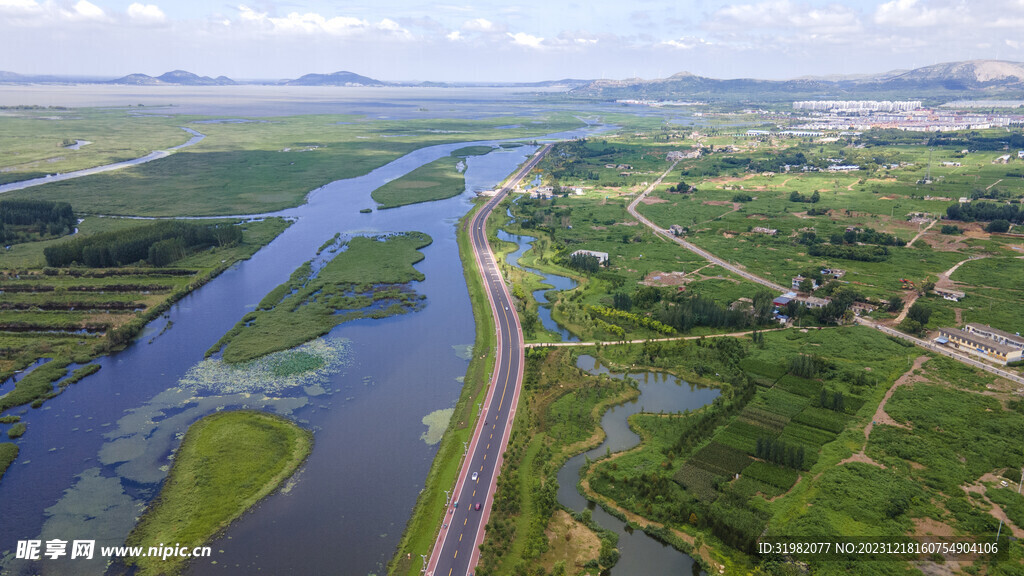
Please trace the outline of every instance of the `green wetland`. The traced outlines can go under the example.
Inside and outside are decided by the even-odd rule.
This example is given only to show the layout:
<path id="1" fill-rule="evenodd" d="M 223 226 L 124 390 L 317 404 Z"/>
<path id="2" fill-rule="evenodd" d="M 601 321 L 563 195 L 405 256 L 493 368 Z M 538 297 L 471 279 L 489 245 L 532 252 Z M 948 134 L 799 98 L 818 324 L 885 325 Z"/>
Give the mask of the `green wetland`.
<path id="1" fill-rule="evenodd" d="M 124 541 L 144 503 L 154 498 L 171 465 L 169 457 L 191 422 L 222 409 L 249 408 L 285 415 L 315 432 L 317 445 L 287 493 L 269 496 L 255 513 L 241 516 L 214 545 L 216 565 L 197 561 L 187 569 L 193 573 L 222 573 L 226 566 L 238 571 L 299 569 L 315 571 L 337 562 L 322 555 L 323 549 L 344 550 L 345 560 L 369 572 L 381 572 L 397 544 L 437 447 L 425 433 L 447 426 L 439 419 L 458 399 L 469 360 L 456 352 L 473 342 L 473 324 L 461 274 L 453 224 L 471 205 L 466 195 L 367 214 L 357 210 L 373 203 L 369 195 L 384 183 L 466 146 L 461 143 L 420 149 L 368 175 L 322 187 L 308 197 L 309 204 L 277 214 L 295 222 L 249 260 L 227 268 L 217 278 L 176 302 L 121 352 L 95 361 L 102 369 L 51 399 L 38 411 L 27 406 L 11 410 L 27 424 L 27 433 L 16 440 L 21 453 L 0 484 L 8 522 L 0 535 L 4 543 L 32 537 L 57 538 L 95 537 L 111 542 Z M 413 230 L 423 231 L 403 249 L 402 264 L 379 279 L 394 283 L 415 280 L 415 312 L 399 316 L 353 319 L 294 349 L 231 365 L 219 357 L 203 358 L 206 351 L 280 285 L 286 284 L 297 266 L 331 250 L 332 239 L 347 238 L 351 249 L 377 235 L 399 240 Z M 466 188 L 491 188 L 531 152 L 533 147 L 497 148 L 491 154 L 467 158 Z M 336 541 L 324 548 L 322 525 L 340 520 L 354 525 L 341 548 Z M 267 518 L 273 518 L 280 555 L 257 543 L 267 536 Z M 52 565 L 68 574 L 95 571 L 94 564 L 57 562 Z M 472 426 L 472 402 L 451 415 L 454 426 Z M 4 571 L 32 572 L 33 566 L 5 558 Z M 376 283 L 369 264 L 365 274 L 343 280 L 355 284 Z M 532 135 L 546 130 L 543 118 L 523 124 Z M 47 470 L 47 482 L 34 481 L 36 470 Z M 98 208 L 83 194 L 83 212 Z M 475 133 L 440 135 L 452 142 Z M 26 259 L 43 255 L 40 249 L 22 254 Z M 503 127 L 509 121 L 478 123 Z M 392 496 L 384 503 L 379 497 L 382 490 Z M 253 549 L 265 550 L 256 559 L 250 554 Z M 504 128 L 494 134 L 516 136 Z"/>

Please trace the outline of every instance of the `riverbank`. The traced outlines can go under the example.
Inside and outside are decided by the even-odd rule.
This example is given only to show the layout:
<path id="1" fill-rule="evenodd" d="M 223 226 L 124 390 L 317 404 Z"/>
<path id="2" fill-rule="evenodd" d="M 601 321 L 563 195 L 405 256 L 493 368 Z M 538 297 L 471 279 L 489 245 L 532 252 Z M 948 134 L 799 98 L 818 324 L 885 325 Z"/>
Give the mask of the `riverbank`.
<path id="1" fill-rule="evenodd" d="M 445 491 L 455 483 L 462 457 L 463 443 L 469 439 L 479 413 L 479 408 L 493 369 L 496 340 L 496 331 L 489 303 L 473 253 L 469 237 L 469 224 L 477 212 L 485 205 L 482 200 L 459 221 L 456 234 L 460 257 L 469 294 L 475 323 L 475 336 L 471 360 L 463 382 L 463 388 L 448 426 L 443 436 L 427 477 L 424 488 L 420 494 L 396 552 L 388 567 L 388 575 L 416 576 L 421 572 L 416 561 L 420 555 L 428 555 L 439 531 L 446 510 Z"/>
<path id="2" fill-rule="evenodd" d="M 527 352 L 523 394 L 518 411 L 522 414 L 512 435 L 495 496 L 488 535 L 482 550 L 478 574 L 511 573 L 519 567 L 541 565 L 550 572 L 557 563 L 564 563 L 567 573 L 574 574 L 585 568 L 595 570 L 612 566 L 618 558 L 615 535 L 604 531 L 596 532 L 587 512 L 572 521 L 571 531 L 592 536 L 556 545 L 550 539 L 548 529 L 555 514 L 561 507 L 558 501 L 558 473 L 571 457 L 599 445 L 606 437 L 600 425 L 602 414 L 610 408 L 636 398 L 638 390 L 623 380 L 591 376 L 575 368 L 575 351 L 561 349 L 532 349 Z M 597 553 L 585 543 L 600 540 Z"/>
<path id="3" fill-rule="evenodd" d="M 379 204 L 379 208 L 386 209 L 417 203 L 444 199 L 459 195 L 465 191 L 465 157 L 483 155 L 492 152 L 491 146 L 468 146 L 454 151 L 449 155 L 422 166 L 399 178 L 391 181 L 371 193 L 371 197 Z"/>
<path id="4" fill-rule="evenodd" d="M 313 434 L 282 417 L 255 411 L 219 412 L 195 422 L 187 432 L 162 490 L 127 539 L 126 545 L 146 547 L 167 544 L 188 547 L 200 546 L 277 488 L 296 471 L 310 453 L 313 445 Z M 179 573 L 186 561 L 182 558 L 163 559 L 139 556 L 135 561 L 139 576 Z"/>
<path id="5" fill-rule="evenodd" d="M 424 275 L 413 266 L 425 257 L 419 250 L 431 244 L 431 236 L 418 232 L 407 232 L 382 236 L 356 237 L 346 242 L 336 236 L 321 247 L 317 258 L 306 262 L 294 272 L 288 282 L 281 284 L 264 297 L 255 311 L 248 313 L 207 352 L 208 356 L 222 349 L 224 361 L 234 364 L 256 359 L 272 352 L 290 349 L 326 334 L 337 325 L 360 318 L 381 318 L 417 310 L 423 306 L 422 299 L 410 286 L 411 282 L 424 280 Z"/>
<path id="6" fill-rule="evenodd" d="M 72 362 L 83 366 L 103 355 L 125 348 L 151 322 L 159 318 L 174 304 L 238 262 L 249 258 L 285 230 L 292 223 L 281 218 L 242 223 L 242 241 L 232 246 L 203 251 L 175 262 L 173 268 L 44 268 L 40 253 L 25 253 L 20 260 L 33 265 L 28 268 L 5 269 L 0 273 L 7 309 L 0 311 L 0 323 L 20 330 L 0 332 L 0 346 L 13 352 L 0 361 L 0 381 L 4 381 L 43 357 L 53 360 L 21 376 L 12 389 L 0 397 L 0 411 L 27 404 L 37 407 L 60 392 L 61 388 L 54 390 L 52 384 L 64 378 Z M 0 268 L 6 263 L 0 257 Z"/>

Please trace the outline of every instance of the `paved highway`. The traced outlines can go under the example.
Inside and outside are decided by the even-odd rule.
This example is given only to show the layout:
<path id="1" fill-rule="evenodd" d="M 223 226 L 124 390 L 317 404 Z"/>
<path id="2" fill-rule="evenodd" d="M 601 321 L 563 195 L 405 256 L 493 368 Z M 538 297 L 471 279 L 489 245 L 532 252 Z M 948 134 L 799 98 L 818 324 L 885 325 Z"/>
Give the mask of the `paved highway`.
<path id="1" fill-rule="evenodd" d="M 486 238 L 486 220 L 490 213 L 517 183 L 528 174 L 551 148 L 548 144 L 517 171 L 507 183 L 469 222 L 471 242 L 478 268 L 482 276 L 497 330 L 497 343 L 495 367 L 486 399 L 461 469 L 439 534 L 426 569 L 427 575 L 464 576 L 473 572 L 479 558 L 479 548 L 490 513 L 497 477 L 512 428 L 523 376 L 524 356 L 523 336 L 516 310 Z"/>

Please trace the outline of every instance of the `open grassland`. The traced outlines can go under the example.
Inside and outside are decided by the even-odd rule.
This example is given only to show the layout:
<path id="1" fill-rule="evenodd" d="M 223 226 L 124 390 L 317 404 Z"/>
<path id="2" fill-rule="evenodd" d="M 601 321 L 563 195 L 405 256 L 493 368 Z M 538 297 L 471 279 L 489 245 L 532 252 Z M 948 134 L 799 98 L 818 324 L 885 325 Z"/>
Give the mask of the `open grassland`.
<path id="1" fill-rule="evenodd" d="M 634 296 L 639 289 L 652 288 L 662 297 L 698 295 L 725 309 L 741 298 L 751 298 L 760 288 L 716 266 L 639 226 L 626 212 L 629 197 L 607 196 L 586 191 L 582 196 L 573 195 L 548 199 L 517 198 L 504 204 L 513 214 L 514 222 L 498 211 L 492 219 L 494 228 L 538 238 L 520 260 L 522 266 L 573 278 L 580 283 L 574 290 L 548 294 L 553 303 L 553 318 L 585 340 L 635 339 L 671 335 L 638 323 L 639 318 L 595 316 L 593 307 L 613 307 L 616 293 Z M 531 325 L 530 312 L 537 308 L 529 293 L 544 286 L 539 277 L 503 264 L 503 270 L 512 281 L 521 310 L 528 310 L 522 321 L 529 341 L 557 341 L 557 336 L 546 333 L 537 322 Z M 582 271 L 568 266 L 571 253 L 582 249 L 609 253 L 609 263 L 595 271 Z M 709 326 L 694 326 L 686 334 L 714 333 L 722 330 Z M 504 255 L 515 249 L 514 245 L 495 240 L 498 252 Z M 636 315 L 646 317 L 651 305 L 645 309 L 632 310 Z"/>
<path id="2" fill-rule="evenodd" d="M 192 136 L 179 128 L 181 124 L 174 119 L 132 113 L 132 108 L 84 109 L 15 107 L 0 111 L 0 148 L 4 153 L 0 160 L 0 184 L 30 179 L 128 160 L 144 156 L 155 150 L 162 150 L 185 143 Z M 68 148 L 80 140 L 89 142 L 74 149 Z"/>
<path id="3" fill-rule="evenodd" d="M 1024 198 L 1024 165 L 1015 158 L 1005 165 L 996 161 L 1005 151 L 989 149 L 1000 138 L 1019 138 L 1019 134 L 997 132 L 946 134 L 927 147 L 912 136 L 870 133 L 829 143 L 807 138 L 753 138 L 721 134 L 722 128 L 680 134 L 663 127 L 564 144 L 538 168 L 544 184 L 554 187 L 555 199 L 522 200 L 512 208 L 517 220 L 508 230 L 541 237 L 537 250 L 523 259 L 540 269 L 565 271 L 567 254 L 579 248 L 610 253 L 609 268 L 585 274 L 581 288 L 559 296 L 552 316 L 579 335 L 610 340 L 655 335 L 620 323 L 608 327 L 608 317 L 594 318 L 589 306 L 631 307 L 618 293 L 635 297 L 636 282 L 680 290 L 742 309 L 741 298 L 752 298 L 758 289 L 690 255 L 661 258 L 656 243 L 682 250 L 633 228 L 623 206 L 665 167 L 667 150 L 690 152 L 702 146 L 702 156 L 684 160 L 637 209 L 661 227 L 680 226 L 689 241 L 756 274 L 787 287 L 797 275 L 817 274 L 823 268 L 839 269 L 846 275 L 813 295 L 834 298 L 838 294 L 879 307 L 873 316 L 884 321 L 897 316 L 884 308 L 896 296 L 905 302 L 917 298 L 934 312 L 925 329 L 980 321 L 1011 332 L 1021 331 L 1019 279 L 1024 243 L 1020 235 L 991 235 L 984 230 L 985 223 L 944 220 L 948 208 L 965 200 L 1013 206 Z M 967 300 L 949 303 L 929 290 L 934 284 L 967 292 Z M 985 284 L 985 271 L 1004 268 L 1009 285 Z M 830 172 L 824 168 L 839 163 L 860 165 L 862 170 Z M 943 273 L 970 259 L 968 263 L 950 279 Z M 540 331 L 532 339 L 544 342 L 552 338 Z"/>
<path id="4" fill-rule="evenodd" d="M 625 381 L 588 375 L 573 365 L 575 354 L 567 349 L 532 349 L 527 352 L 527 366 L 517 419 L 496 490 L 491 518 L 487 528 L 489 537 L 483 543 L 478 574 L 515 574 L 542 566 L 546 573 L 560 562 L 565 564 L 566 573 L 573 574 L 610 567 L 617 558 L 615 534 L 603 530 L 592 522 L 587 512 L 572 518 L 557 512 L 557 472 L 568 458 L 600 443 L 604 435 L 599 425 L 601 415 L 609 406 L 635 398 L 636 390 Z M 551 539 L 566 530 L 584 537 L 555 542 Z"/>
<path id="5" fill-rule="evenodd" d="M 934 311 L 927 326 L 932 329 L 951 326 L 960 326 L 971 322 L 991 325 L 1011 333 L 1024 332 L 1024 316 L 1021 312 L 1024 307 L 1024 260 L 1019 257 L 992 257 L 965 263 L 953 273 L 950 279 L 955 282 L 955 288 L 966 293 L 967 297 L 957 302 L 946 300 L 934 295 L 920 301 L 925 302 Z"/>
<path id="6" fill-rule="evenodd" d="M 350 320 L 367 317 L 379 318 L 415 310 L 422 306 L 422 296 L 415 293 L 407 284 L 425 278 L 412 266 L 424 257 L 418 250 L 430 244 L 432 239 L 424 233 L 410 232 L 378 237 L 355 237 L 345 244 L 333 243 L 326 250 L 327 254 L 338 253 L 316 270 L 309 261 L 295 271 L 289 281 L 272 290 L 260 303 L 255 311 L 245 315 L 208 353 L 213 353 L 223 348 L 223 359 L 231 364 L 255 359 L 272 352 L 289 349 L 327 333 L 337 325 Z"/>
<path id="7" fill-rule="evenodd" d="M 465 191 L 465 157 L 486 154 L 493 149 L 484 145 L 460 148 L 447 157 L 439 159 L 420 167 L 405 175 L 388 183 L 372 192 L 372 198 L 379 203 L 381 208 L 390 208 L 422 202 L 444 199 L 458 195 Z"/>
<path id="8" fill-rule="evenodd" d="M 746 142 L 740 152 L 718 152 L 697 160 L 684 160 L 678 177 L 669 180 L 653 194 L 654 201 L 639 208 L 644 215 L 665 228 L 675 224 L 689 228 L 688 239 L 718 255 L 747 267 L 750 271 L 787 286 L 791 277 L 810 268 L 833 267 L 848 271 L 844 281 L 868 297 L 885 300 L 899 292 L 901 278 L 910 278 L 919 286 L 966 258 L 995 252 L 1007 253 L 975 224 L 960 224 L 970 232 L 964 236 L 941 235 L 938 222 L 910 247 L 887 246 L 889 254 L 881 263 L 810 255 L 809 246 L 799 243 L 800 235 L 809 231 L 824 240 L 849 228 L 873 228 L 909 242 L 930 223 L 908 221 L 916 213 L 933 220 L 945 214 L 946 208 L 962 197 L 985 195 L 1005 199 L 1024 197 L 1024 178 L 1008 176 L 1022 166 L 993 164 L 996 152 L 961 153 L 939 148 L 932 162 L 932 184 L 917 184 L 928 172 L 928 149 L 922 146 L 878 146 L 871 149 L 872 158 L 900 165 L 896 168 L 881 167 L 849 173 L 813 172 L 752 172 L 743 162 L 762 162 L 773 154 L 843 157 L 849 162 L 865 152 L 832 144 L 821 146 L 795 141 L 769 144 Z M 678 178 L 697 188 L 695 193 L 677 194 L 668 190 Z M 820 200 L 815 203 L 790 201 L 793 192 L 808 198 L 817 193 Z M 959 158 L 962 167 L 941 167 L 941 162 Z M 778 230 L 774 235 L 753 231 L 756 226 Z"/>
<path id="9" fill-rule="evenodd" d="M 444 492 L 454 485 L 462 460 L 463 442 L 468 441 L 480 414 L 479 409 L 485 397 L 493 369 L 496 344 L 496 332 L 490 306 L 472 250 L 469 237 L 469 222 L 483 204 L 482 202 L 459 221 L 457 239 L 475 321 L 475 336 L 471 359 L 455 409 L 443 436 L 425 483 L 395 554 L 388 567 L 388 574 L 414 576 L 421 572 L 415 561 L 420 555 L 430 553 L 445 515 Z"/>
<path id="10" fill-rule="evenodd" d="M 281 417 L 254 411 L 221 412 L 205 417 L 191 426 L 175 456 L 175 461 L 157 499 L 148 509 L 127 539 L 127 545 L 147 547 L 163 543 L 177 543 L 189 547 L 199 546 L 206 542 L 279 486 L 296 471 L 312 450 L 313 442 L 312 433 Z M 168 559 L 140 557 L 134 560 L 140 575 L 178 574 L 185 564 L 183 558 Z"/>
<path id="11" fill-rule="evenodd" d="M 170 121 L 200 130 L 206 138 L 163 159 L 133 167 L 8 193 L 15 198 L 58 199 L 73 202 L 76 210 L 87 213 L 157 216 L 241 214 L 265 213 L 301 204 L 309 191 L 333 181 L 362 175 L 418 148 L 441 143 L 535 136 L 578 127 L 581 123 L 569 113 L 552 113 L 535 118 L 521 119 L 522 128 L 497 129 L 517 120 L 508 117 L 477 120 L 445 119 L 392 121 L 340 115 L 311 115 L 232 123 L 189 124 L 199 117 L 177 116 Z"/>
<path id="12" fill-rule="evenodd" d="M 84 364 L 100 355 L 124 346 L 140 333 L 147 323 L 159 317 L 175 302 L 239 260 L 246 259 L 284 230 L 289 224 L 281 218 L 238 223 L 242 230 L 242 241 L 235 245 L 201 251 L 176 262 L 173 267 L 77 268 L 42 268 L 41 251 L 31 243 L 16 245 L 15 259 L 21 266 L 9 267 L 4 255 L 0 255 L 0 289 L 5 294 L 0 309 L 0 380 L 7 379 L 17 370 L 24 369 L 40 358 L 51 358 L 51 362 L 19 378 L 15 388 L 0 398 L 0 411 L 22 404 L 38 403 L 57 394 L 71 379 L 63 379 L 71 362 Z M 140 223 L 89 218 L 98 226 L 83 227 L 82 234 L 120 228 Z M 53 383 L 59 380 L 56 390 Z"/>

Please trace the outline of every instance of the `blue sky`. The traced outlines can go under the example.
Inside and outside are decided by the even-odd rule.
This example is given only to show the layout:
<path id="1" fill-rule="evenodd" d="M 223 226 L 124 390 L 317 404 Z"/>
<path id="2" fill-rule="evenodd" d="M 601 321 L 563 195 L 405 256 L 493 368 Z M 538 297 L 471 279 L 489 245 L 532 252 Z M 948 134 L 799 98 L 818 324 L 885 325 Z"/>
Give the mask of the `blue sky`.
<path id="1" fill-rule="evenodd" d="M 214 3 L 190 0 L 0 0 L 0 69 L 26 74 L 52 73 L 112 76 L 140 72 L 156 75 L 172 69 L 239 78 L 293 78 L 306 73 L 347 70 L 386 80 L 532 81 L 562 78 L 656 78 L 684 71 L 712 77 L 790 78 L 806 75 L 871 73 L 956 60 L 987 58 L 1024 61 L 1024 0 L 936 0 L 828 1 L 771 0 L 732 3 L 697 0 L 606 0 L 452 1 L 364 0 L 337 2 L 326 0 L 249 0 Z"/>

